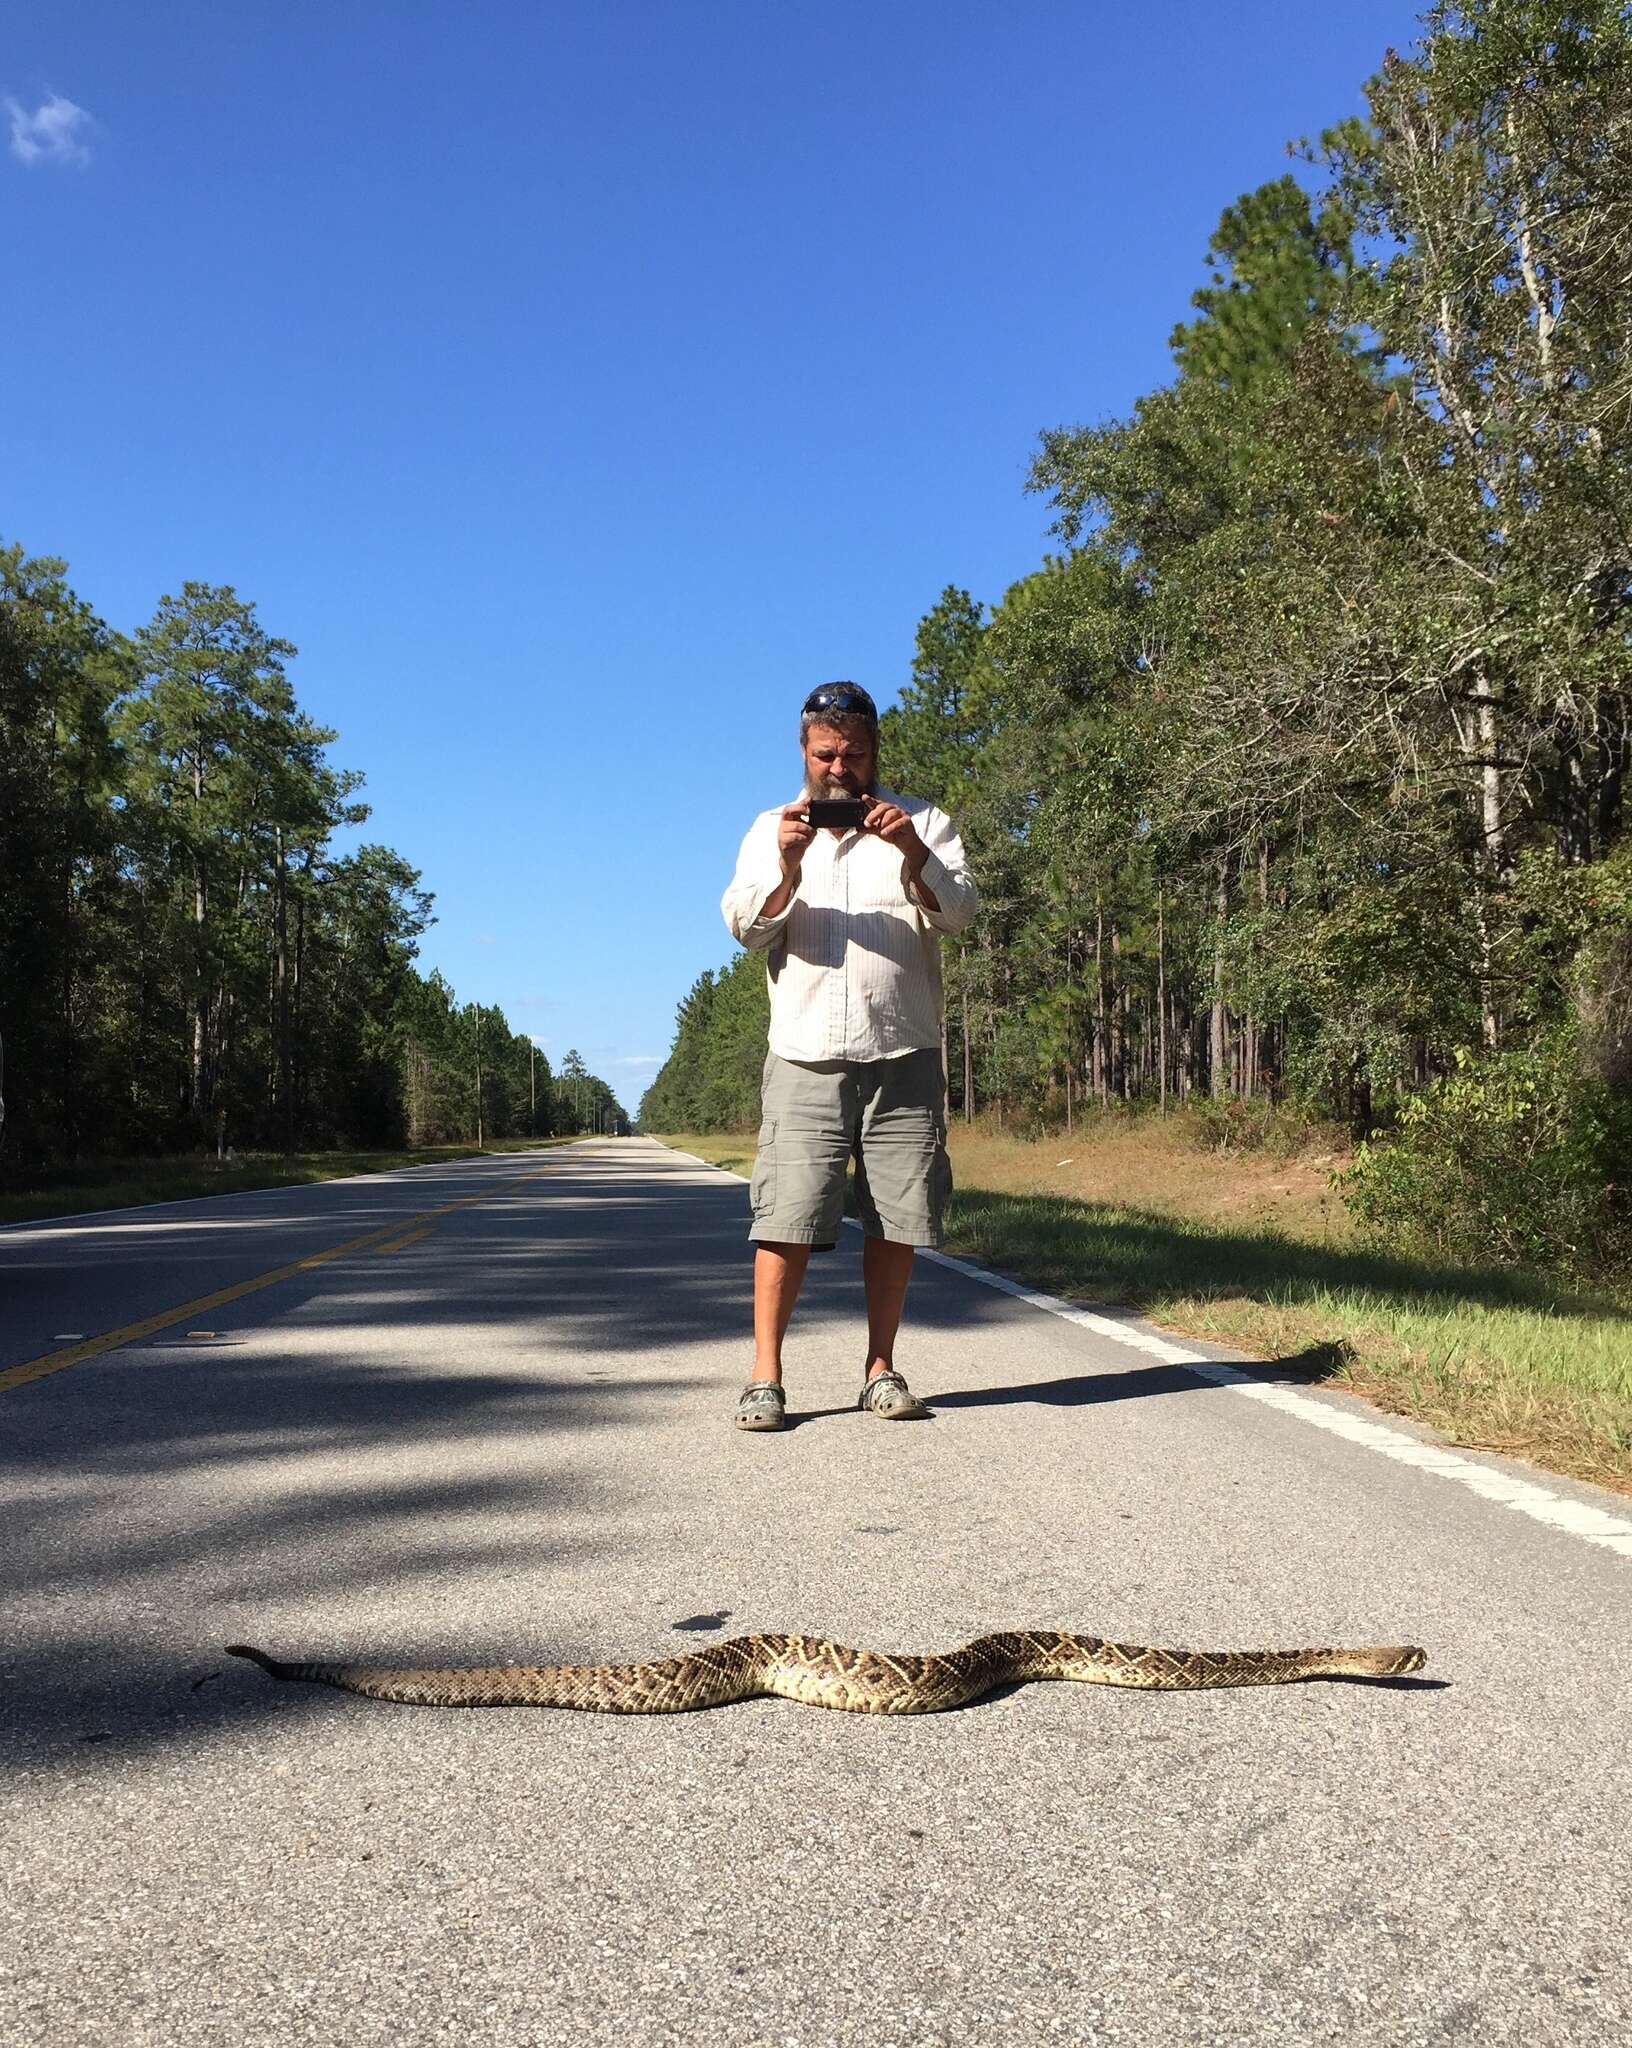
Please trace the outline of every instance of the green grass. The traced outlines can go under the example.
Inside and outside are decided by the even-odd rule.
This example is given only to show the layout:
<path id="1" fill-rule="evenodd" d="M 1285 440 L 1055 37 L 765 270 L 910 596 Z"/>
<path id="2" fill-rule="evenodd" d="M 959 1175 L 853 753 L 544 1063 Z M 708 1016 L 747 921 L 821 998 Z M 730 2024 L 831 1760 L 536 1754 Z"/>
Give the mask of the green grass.
<path id="1" fill-rule="evenodd" d="M 1302 1226 L 1219 1219 L 1232 1175 L 1262 1177 L 1257 1162 L 1198 1152 L 1152 1130 L 1133 1165 L 1125 1131 L 1096 1153 L 1092 1135 L 1075 1135 L 1071 1160 L 1096 1186 L 1096 1199 L 1041 1192 L 1065 1140 L 995 1151 L 982 1134 L 953 1132 L 952 1149 L 960 1183 L 948 1221 L 948 1249 L 1069 1299 L 1128 1305 L 1178 1333 L 1214 1339 L 1271 1363 L 1284 1377 L 1341 1384 L 1384 1407 L 1426 1422 L 1459 1443 L 1528 1457 L 1541 1465 L 1632 1493 L 1632 1300 L 1574 1292 L 1543 1276 L 1497 1267 L 1471 1269 L 1388 1255 L 1349 1241 L 1330 1242 L 1298 1211 Z M 726 1135 L 668 1141 L 744 1174 L 752 1168 L 752 1136 Z M 974 1161 L 1002 1186 L 964 1185 L 966 1166 Z M 1118 1176 L 1137 1182 L 1138 1200 L 1118 1199 Z"/>
<path id="2" fill-rule="evenodd" d="M 494 1154 L 531 1151 L 573 1141 L 567 1138 L 490 1140 L 480 1149 L 467 1145 L 415 1149 L 297 1153 L 244 1153 L 222 1162 L 206 1157 L 95 1162 L 45 1171 L 28 1177 L 25 1184 L 0 1192 L 0 1223 L 213 1195 L 275 1188 Z"/>

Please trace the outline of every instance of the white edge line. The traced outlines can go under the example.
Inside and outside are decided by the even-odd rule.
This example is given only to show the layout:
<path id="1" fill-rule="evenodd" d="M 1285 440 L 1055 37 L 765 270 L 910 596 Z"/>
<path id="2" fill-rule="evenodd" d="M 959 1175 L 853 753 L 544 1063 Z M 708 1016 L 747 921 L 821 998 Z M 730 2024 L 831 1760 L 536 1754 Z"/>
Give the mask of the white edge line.
<path id="1" fill-rule="evenodd" d="M 1421 1442 L 1401 1431 L 1320 1402 L 1282 1384 L 1261 1379 L 1245 1368 L 1193 1352 L 1140 1325 L 1085 1309 L 940 1251 L 920 1248 L 919 1256 L 1110 1340 L 1185 1369 L 1210 1382 L 1405 1465 L 1456 1482 L 1485 1499 L 1528 1516 L 1537 1523 L 1632 1558 L 1632 1522 L 1555 1493 L 1516 1476 L 1477 1463 L 1439 1445 Z M 844 1225 L 860 1230 L 859 1220 L 845 1216 Z M 710 1166 L 692 1154 L 676 1153 L 679 1157 Z M 714 1170 L 740 1180 L 723 1167 Z"/>
<path id="2" fill-rule="evenodd" d="M 1190 1351 L 1151 1331 L 1068 1303 L 938 1251 L 924 1250 L 919 1255 L 1069 1322 L 1191 1372 L 1215 1384 L 1403 1464 L 1453 1480 L 1486 1499 L 1519 1512 L 1540 1523 L 1632 1558 L 1632 1522 L 1547 1490 L 1521 1478 L 1472 1461 L 1442 1446 L 1417 1440 L 1396 1429 L 1315 1400 L 1280 1383 L 1263 1380 L 1245 1368 Z"/>
<path id="3" fill-rule="evenodd" d="M 475 1159 L 420 1162 L 416 1164 L 312 1181 L 286 1183 L 260 1188 L 236 1189 L 86 1211 L 67 1212 L 56 1216 L 25 1219 L 0 1226 L 0 1236 L 9 1231 L 23 1231 L 52 1224 L 87 1222 L 166 1207 L 307 1192 L 323 1187 L 338 1187 L 361 1181 L 388 1182 L 406 1174 L 432 1171 L 477 1163 Z M 549 1151 L 562 1151 L 583 1143 L 585 1139 L 573 1139 L 565 1146 L 538 1148 Z M 481 1160 L 528 1156 L 524 1154 L 483 1154 Z"/>

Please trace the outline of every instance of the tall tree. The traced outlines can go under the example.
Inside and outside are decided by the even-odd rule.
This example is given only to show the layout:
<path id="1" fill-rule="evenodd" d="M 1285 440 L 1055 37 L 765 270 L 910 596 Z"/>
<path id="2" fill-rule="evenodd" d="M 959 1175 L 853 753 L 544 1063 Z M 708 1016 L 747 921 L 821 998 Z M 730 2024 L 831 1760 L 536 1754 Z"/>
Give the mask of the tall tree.
<path id="1" fill-rule="evenodd" d="M 27 1156 L 79 1148 L 96 1129 L 96 1040 L 112 962 L 97 939 L 116 883 L 116 803 L 122 789 L 122 765 L 108 729 L 107 710 L 122 681 L 123 646 L 68 587 L 60 561 L 30 560 L 14 545 L 0 550 L 0 877 L 0 1032 L 11 1147 Z"/>
<path id="2" fill-rule="evenodd" d="M 1353 292 L 1357 276 L 1353 248 L 1353 224 L 1340 192 L 1333 189 L 1317 204 L 1290 174 L 1246 194 L 1225 210 L 1209 246 L 1211 279 L 1191 297 L 1200 318 L 1175 327 L 1169 342 L 1182 374 L 1239 390 L 1272 375 L 1294 359 L 1311 325 L 1328 325 Z"/>
<path id="3" fill-rule="evenodd" d="M 186 583 L 179 598 L 167 597 L 135 640 L 137 687 L 122 709 L 122 731 L 134 760 L 137 796 L 163 813 L 174 853 L 185 868 L 190 886 L 188 989 L 190 1020 L 189 1111 L 201 1136 L 214 1104 L 213 1054 L 222 1046 L 234 965 L 231 925 L 242 906 L 249 878 L 250 834 L 277 737 L 295 712 L 284 664 L 296 652 L 291 644 L 264 633 L 254 612 L 231 588 Z"/>

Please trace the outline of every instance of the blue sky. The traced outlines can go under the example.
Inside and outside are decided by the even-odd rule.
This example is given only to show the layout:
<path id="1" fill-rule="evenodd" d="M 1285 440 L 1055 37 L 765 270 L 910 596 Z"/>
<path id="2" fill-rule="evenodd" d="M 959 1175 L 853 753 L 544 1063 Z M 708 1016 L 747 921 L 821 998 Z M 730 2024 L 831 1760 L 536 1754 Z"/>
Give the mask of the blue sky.
<path id="1" fill-rule="evenodd" d="M 438 897 L 422 958 L 559 1056 L 574 1043 L 632 1107 L 670 1042 L 674 1007 L 698 973 L 730 956 L 717 902 L 750 815 L 797 788 L 797 705 L 817 681 L 852 675 L 886 703 L 908 677 L 916 621 L 950 582 L 993 602 L 1047 550 L 1047 508 L 1022 489 L 1039 430 L 1121 414 L 1169 373 L 1165 339 L 1205 274 L 1205 244 L 1225 204 L 1286 168 L 1284 142 L 1359 109 L 1362 80 L 1416 31 L 1414 10 L 1378 0 L 1129 6 L 892 0 L 381 4 L 62 4 L 12 21 L 0 65 L 11 147 L 0 159 L 0 219 L 11 256 L 0 537 L 68 560 L 74 584 L 113 624 L 131 629 L 185 579 L 234 584 L 301 653 L 293 674 L 304 708 L 341 732 L 333 758 L 366 773 L 371 836 L 400 848 Z"/>

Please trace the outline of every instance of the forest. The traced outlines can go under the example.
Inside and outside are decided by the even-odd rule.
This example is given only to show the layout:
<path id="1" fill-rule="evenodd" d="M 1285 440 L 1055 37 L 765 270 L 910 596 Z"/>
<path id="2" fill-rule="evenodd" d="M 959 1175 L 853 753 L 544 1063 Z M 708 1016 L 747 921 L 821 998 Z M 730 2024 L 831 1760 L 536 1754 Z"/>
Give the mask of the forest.
<path id="1" fill-rule="evenodd" d="M 417 1146 L 616 1128 L 624 1119 L 611 1090 L 571 1051 L 557 1073 L 496 1007 L 461 1002 L 441 975 L 416 966 L 417 941 L 433 921 L 433 896 L 401 853 L 357 837 L 368 816 L 360 774 L 331 764 L 334 734 L 301 711 L 288 675 L 295 647 L 269 633 L 233 588 L 188 583 L 131 636 L 112 630 L 69 585 L 61 561 L 28 558 L 15 543 L 0 555 L 0 1189 L 63 1163 L 193 1152 Z"/>
<path id="2" fill-rule="evenodd" d="M 1050 507 L 1055 551 L 992 604 L 951 586 L 920 622 L 911 674 L 883 722 L 880 773 L 889 786 L 939 802 L 959 824 L 985 898 L 975 929 L 945 948 L 948 1088 L 955 1113 L 1062 1125 L 1084 1109 L 1158 1114 L 1178 1104 L 1243 1141 L 1284 1113 L 1342 1124 L 1357 1148 L 1343 1189 L 1357 1216 L 1383 1236 L 1446 1253 L 1624 1275 L 1632 1262 L 1632 866 L 1625 789 L 1632 748 L 1632 24 L 1619 4 L 1484 0 L 1429 11 L 1410 55 L 1390 51 L 1365 89 L 1366 114 L 1291 147 L 1298 168 L 1225 207 L 1189 317 L 1172 332 L 1173 375 L 1122 418 L 1042 432 L 1028 485 Z M 639 1110 L 647 1129 L 717 1130 L 754 1122 L 766 1016 L 763 960 L 745 955 L 699 978 L 680 1005 L 674 1046 Z"/>

